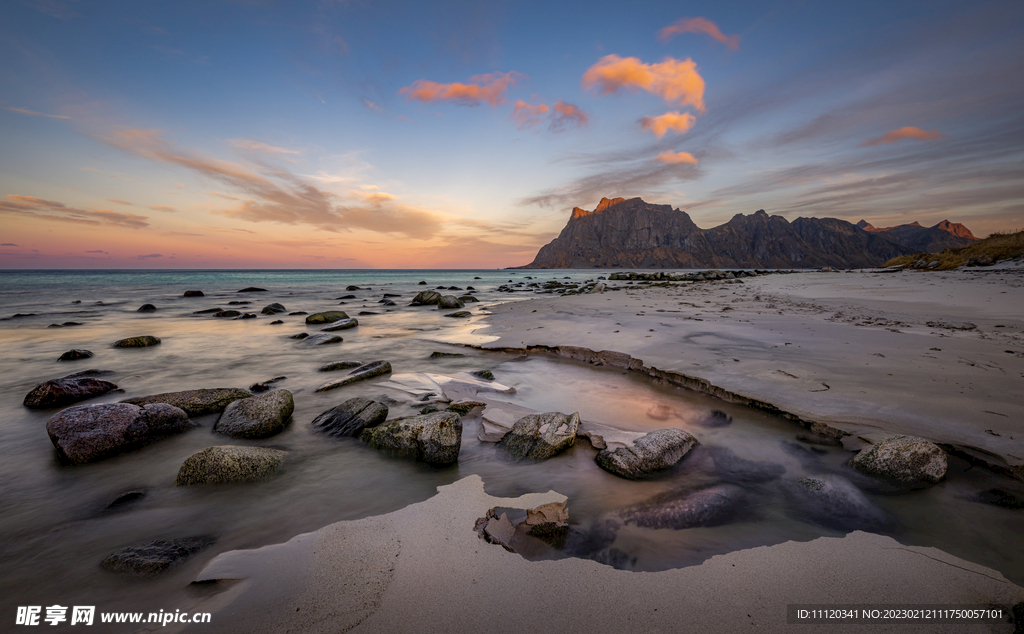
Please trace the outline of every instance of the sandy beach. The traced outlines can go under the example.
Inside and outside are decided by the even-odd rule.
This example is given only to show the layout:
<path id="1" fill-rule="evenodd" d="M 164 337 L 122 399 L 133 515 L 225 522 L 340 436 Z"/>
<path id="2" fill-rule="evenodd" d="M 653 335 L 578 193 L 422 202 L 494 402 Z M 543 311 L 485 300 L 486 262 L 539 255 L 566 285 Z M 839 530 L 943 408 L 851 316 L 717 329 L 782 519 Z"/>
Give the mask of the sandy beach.
<path id="1" fill-rule="evenodd" d="M 851 452 L 898 433 L 919 436 L 1017 481 L 1024 476 L 1024 403 L 1020 397 L 1024 368 L 1024 343 L 1019 268 L 981 273 L 808 272 L 726 281 L 651 286 L 608 281 L 622 290 L 567 297 L 547 297 L 493 307 L 482 334 L 496 337 L 482 348 L 567 357 L 585 363 L 623 368 L 786 415 L 823 437 L 839 438 Z M 382 632 L 411 631 L 536 631 L 554 629 L 571 632 L 672 631 L 833 631 L 835 625 L 787 623 L 787 606 L 897 604 L 1001 606 L 1007 618 L 998 623 L 929 625 L 929 632 L 1014 632 L 1008 612 L 1024 599 L 1024 590 L 996 571 L 934 549 L 903 545 L 890 537 L 855 531 L 842 538 L 825 538 L 736 551 L 711 558 L 700 565 L 654 573 L 628 572 L 583 559 L 529 561 L 481 538 L 473 526 L 493 508 L 527 508 L 567 499 L 555 490 L 514 499 L 490 497 L 477 476 L 438 489 L 438 496 L 386 515 L 331 525 L 281 545 L 220 554 L 195 578 L 219 590 L 206 601 L 226 631 Z M 844 625 L 844 631 L 906 631 L 906 623 Z"/>

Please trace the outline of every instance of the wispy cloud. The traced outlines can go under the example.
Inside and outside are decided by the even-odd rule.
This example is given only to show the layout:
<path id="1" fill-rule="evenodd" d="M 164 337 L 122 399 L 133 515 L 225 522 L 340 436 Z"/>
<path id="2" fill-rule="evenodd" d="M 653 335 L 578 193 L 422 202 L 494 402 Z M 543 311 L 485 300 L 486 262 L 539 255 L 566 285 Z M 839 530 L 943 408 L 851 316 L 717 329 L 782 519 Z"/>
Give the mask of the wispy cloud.
<path id="1" fill-rule="evenodd" d="M 102 209 L 87 210 L 69 207 L 59 202 L 21 195 L 7 195 L 5 200 L 0 200 L 0 214 L 20 215 L 47 220 L 93 225 L 106 225 L 137 229 L 148 227 L 147 217 L 135 214 Z"/>
<path id="2" fill-rule="evenodd" d="M 14 243 L 2 243 L 0 246 L 7 247 L 18 247 L 20 246 Z"/>
<path id="3" fill-rule="evenodd" d="M 6 110 L 28 116 L 38 116 L 56 119 L 61 119 L 66 120 L 72 118 L 69 116 L 44 113 L 23 108 L 5 106 Z"/>
<path id="4" fill-rule="evenodd" d="M 472 76 L 469 83 L 452 83 L 444 84 L 426 80 L 418 80 L 412 84 L 399 90 L 399 94 L 405 94 L 408 100 L 417 100 L 426 103 L 441 101 L 452 101 L 465 106 L 475 106 L 485 103 L 494 107 L 506 102 L 505 95 L 512 85 L 525 76 L 520 73 L 513 71 L 505 73 L 499 72 Z"/>
<path id="5" fill-rule="evenodd" d="M 105 254 L 109 255 L 109 253 L 103 250 L 88 250 L 84 252 L 86 253 L 99 254 Z"/>
<path id="6" fill-rule="evenodd" d="M 589 121 L 589 117 L 587 113 L 575 105 L 559 100 L 554 104 L 550 129 L 554 132 L 562 132 L 571 129 L 585 127 Z"/>
<path id="7" fill-rule="evenodd" d="M 511 118 L 519 129 L 524 129 L 532 127 L 542 122 L 551 109 L 548 105 L 542 103 L 536 104 L 530 104 L 522 100 L 516 100 Z"/>
<path id="8" fill-rule="evenodd" d="M 301 151 L 271 145 L 250 139 L 241 138 L 229 140 L 231 144 L 236 147 L 250 152 L 266 154 L 274 156 L 277 155 L 298 155 Z"/>
<path id="9" fill-rule="evenodd" d="M 682 163 L 686 164 L 695 165 L 698 163 L 698 159 L 694 157 L 691 153 L 685 152 L 670 152 L 666 151 L 656 156 L 654 160 L 662 163 L 671 164 L 678 164 Z"/>
<path id="10" fill-rule="evenodd" d="M 148 254 L 135 256 L 140 260 L 155 259 L 165 257 L 159 253 L 151 253 L 153 254 Z"/>
<path id="11" fill-rule="evenodd" d="M 107 202 L 111 202 L 116 204 L 128 206 L 135 206 L 131 202 L 119 199 L 106 199 Z"/>
<path id="12" fill-rule="evenodd" d="M 673 111 L 654 117 L 644 117 L 639 121 L 643 129 L 651 131 L 659 140 L 670 131 L 680 134 L 686 132 L 693 127 L 696 120 L 695 116 L 689 113 L 681 113 L 678 111 Z"/>
<path id="13" fill-rule="evenodd" d="M 860 145 L 863 147 L 874 146 L 893 143 L 904 140 L 909 140 L 926 141 L 941 138 L 945 136 L 936 130 L 929 131 L 913 126 L 907 126 L 887 132 L 881 136 L 866 140 Z"/>
<path id="14" fill-rule="evenodd" d="M 604 57 L 586 71 L 581 79 L 583 87 L 606 95 L 625 90 L 633 91 L 639 89 L 661 97 L 668 103 L 680 106 L 691 106 L 701 113 L 706 109 L 703 99 L 705 82 L 692 59 L 678 60 L 668 56 L 660 63 L 646 64 L 636 57 L 623 58 L 614 54 Z"/>
<path id="15" fill-rule="evenodd" d="M 176 208 L 164 205 L 153 205 L 149 207 L 149 209 L 157 211 L 171 213 L 175 213 L 178 211 Z"/>
<path id="16" fill-rule="evenodd" d="M 702 17 L 683 18 L 670 25 L 663 28 L 658 32 L 658 37 L 662 42 L 666 42 L 676 35 L 684 33 L 692 33 L 705 34 L 722 43 L 732 50 L 737 50 L 740 39 L 739 35 L 726 36 L 714 22 Z"/>
<path id="17" fill-rule="evenodd" d="M 556 133 L 587 126 L 590 116 L 578 106 L 559 100 L 550 106 L 544 103 L 532 104 L 517 99 L 511 118 L 519 129 L 526 129 L 537 125 L 545 121 L 549 121 L 549 130 Z"/>

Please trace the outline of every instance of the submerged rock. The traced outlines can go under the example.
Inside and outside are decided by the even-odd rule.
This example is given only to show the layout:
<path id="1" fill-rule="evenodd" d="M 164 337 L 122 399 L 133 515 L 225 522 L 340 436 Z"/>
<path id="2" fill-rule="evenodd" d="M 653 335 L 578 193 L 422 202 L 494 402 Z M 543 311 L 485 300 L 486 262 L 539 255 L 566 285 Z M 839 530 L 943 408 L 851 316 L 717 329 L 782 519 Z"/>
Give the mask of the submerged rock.
<path id="1" fill-rule="evenodd" d="M 300 345 L 309 347 L 339 343 L 343 341 L 342 337 L 338 335 L 324 334 L 318 334 L 314 335 L 311 335 L 302 339 Z"/>
<path id="2" fill-rule="evenodd" d="M 791 508 L 796 511 L 797 519 L 841 531 L 861 530 L 874 532 L 890 530 L 894 523 L 890 516 L 871 502 L 864 493 L 846 479 L 833 475 L 822 475 L 784 483 L 783 489 L 786 494 Z"/>
<path id="3" fill-rule="evenodd" d="M 359 437 L 364 429 L 378 426 L 386 420 L 389 410 L 387 405 L 361 397 L 357 397 L 348 400 L 324 412 L 312 421 L 312 426 L 330 435 Z"/>
<path id="4" fill-rule="evenodd" d="M 708 447 L 707 452 L 712 457 L 715 475 L 721 479 L 726 481 L 744 485 L 763 483 L 779 479 L 786 471 L 785 466 L 775 463 L 749 460 L 738 456 L 730 449 L 723 447 Z"/>
<path id="5" fill-rule="evenodd" d="M 319 367 L 317 371 L 320 372 L 326 372 L 335 371 L 343 369 L 349 369 L 359 367 L 363 365 L 363 363 L 358 361 L 339 361 L 325 364 Z"/>
<path id="6" fill-rule="evenodd" d="M 158 309 L 152 304 L 146 303 L 148 304 L 144 304 L 138 308 L 136 312 L 153 312 Z"/>
<path id="7" fill-rule="evenodd" d="M 308 315 L 304 321 L 308 324 L 326 324 L 349 318 L 348 314 L 343 311 L 325 311 Z"/>
<path id="8" fill-rule="evenodd" d="M 727 426 L 731 424 L 733 420 L 732 416 L 720 410 L 713 410 L 696 423 L 704 427 L 714 428 Z"/>
<path id="9" fill-rule="evenodd" d="M 272 387 L 273 384 L 286 379 L 286 376 L 280 376 L 264 381 L 255 383 L 249 386 L 249 391 L 257 394 L 269 391 Z"/>
<path id="10" fill-rule="evenodd" d="M 161 343 L 160 339 L 154 336 L 150 336 L 139 336 L 127 338 L 116 341 L 112 344 L 112 347 L 117 348 L 133 348 L 153 346 Z"/>
<path id="11" fill-rule="evenodd" d="M 183 410 L 191 417 L 201 416 L 221 412 L 231 403 L 240 399 L 250 398 L 252 394 L 245 390 L 238 388 L 210 388 L 166 393 L 125 399 L 120 402 L 141 406 L 157 403 L 164 403 Z"/>
<path id="12" fill-rule="evenodd" d="M 253 439 L 264 438 L 278 433 L 283 430 L 294 410 L 294 402 L 292 394 L 287 389 L 274 390 L 245 399 L 235 401 L 228 405 L 214 426 L 214 431 L 236 438 Z"/>
<path id="13" fill-rule="evenodd" d="M 210 308 L 196 311 L 191 314 L 203 314 L 218 313 L 223 311 L 223 309 L 219 307 Z"/>
<path id="14" fill-rule="evenodd" d="M 211 537 L 204 536 L 171 540 L 159 540 L 145 544 L 126 547 L 110 555 L 103 560 L 101 565 L 108 570 L 142 576 L 154 575 L 163 572 L 173 566 L 181 563 L 190 556 L 213 544 L 216 540 Z"/>
<path id="15" fill-rule="evenodd" d="M 983 503 L 992 505 L 1012 510 L 1020 510 L 1024 509 L 1024 500 L 1018 498 L 1011 493 L 998 489 L 990 489 L 978 494 L 977 501 Z"/>
<path id="16" fill-rule="evenodd" d="M 470 372 L 472 376 L 485 380 L 491 381 L 495 380 L 493 373 L 489 370 L 483 369 L 485 370 L 481 370 Z"/>
<path id="17" fill-rule="evenodd" d="M 624 523 L 647 528 L 660 528 L 681 529 L 722 525 L 735 520 L 746 505 L 746 498 L 742 489 L 734 485 L 723 484 L 692 492 L 670 492 L 659 495 L 645 502 L 620 510 L 617 514 Z"/>
<path id="18" fill-rule="evenodd" d="M 348 329 L 358 326 L 358 321 L 354 318 L 344 318 L 346 319 L 341 319 L 321 329 L 321 331 L 329 332 Z"/>
<path id="19" fill-rule="evenodd" d="M 125 403 L 112 403 L 70 407 L 53 416 L 46 424 L 47 432 L 61 458 L 77 465 L 99 460 L 121 453 L 139 448 L 167 436 L 191 429 L 196 426 L 181 409 L 164 404 L 153 404 L 142 407 Z"/>
<path id="20" fill-rule="evenodd" d="M 199 290 L 188 290 L 184 292 L 183 297 L 204 297 L 203 291 Z"/>
<path id="21" fill-rule="evenodd" d="M 444 309 L 463 308 L 464 304 L 456 296 L 450 295 L 445 295 L 440 298 L 437 303 L 439 309 Z"/>
<path id="22" fill-rule="evenodd" d="M 86 376 L 68 377 L 51 380 L 36 386 L 25 397 L 23 403 L 25 407 L 36 409 L 44 409 L 58 407 L 105 394 L 112 390 L 119 389 L 117 385 L 111 382 Z"/>
<path id="23" fill-rule="evenodd" d="M 420 460 L 432 465 L 441 466 L 457 463 L 461 446 L 462 424 L 460 416 L 452 412 L 440 412 L 424 415 L 398 418 L 364 430 L 359 438 L 370 446 L 400 457 Z"/>
<path id="24" fill-rule="evenodd" d="M 287 309 L 281 303 L 274 302 L 264 307 L 261 311 L 261 313 L 267 315 L 272 315 L 287 312 Z"/>
<path id="25" fill-rule="evenodd" d="M 62 354 L 58 359 L 58 361 L 71 361 L 94 357 L 94 353 L 88 350 L 82 349 L 72 349 Z"/>
<path id="26" fill-rule="evenodd" d="M 288 337 L 292 339 L 302 340 L 307 338 L 310 336 L 309 333 L 303 332 L 292 335 Z"/>
<path id="27" fill-rule="evenodd" d="M 342 387 L 359 381 L 378 376 L 391 373 L 392 369 L 390 363 L 386 361 L 375 361 L 360 366 L 344 377 L 324 384 L 315 390 L 317 392 L 322 392 Z"/>
<path id="28" fill-rule="evenodd" d="M 219 311 L 212 316 L 219 318 L 231 318 L 240 316 L 242 314 L 239 310 L 230 309 L 226 310 Z"/>
<path id="29" fill-rule="evenodd" d="M 632 445 L 617 448 L 612 451 L 606 449 L 599 452 L 595 458 L 596 463 L 603 469 L 615 475 L 630 479 L 638 479 L 674 465 L 689 453 L 699 442 L 692 435 L 680 429 L 663 429 L 653 431 L 633 441 Z"/>
<path id="30" fill-rule="evenodd" d="M 266 289 L 257 287 L 248 287 L 238 290 L 237 293 L 250 292 L 267 292 Z"/>
<path id="31" fill-rule="evenodd" d="M 188 457 L 180 468 L 175 482 L 178 487 L 197 484 L 223 484 L 261 481 L 273 477 L 288 452 L 280 450 L 261 447 L 233 446 L 212 446 Z"/>
<path id="32" fill-rule="evenodd" d="M 467 318 L 473 315 L 468 311 L 456 311 L 458 312 L 450 313 L 445 315 L 446 317 L 459 318 Z"/>
<path id="33" fill-rule="evenodd" d="M 466 303 L 470 303 L 479 302 L 479 299 L 471 295 L 465 295 L 463 296 L 459 296 L 458 299 L 461 302 Z"/>
<path id="34" fill-rule="evenodd" d="M 903 485 L 932 484 L 939 482 L 946 474 L 947 462 L 945 453 L 937 445 L 919 437 L 903 436 L 895 436 L 884 440 L 867 449 L 863 450 L 851 459 L 849 464 L 860 471 L 870 475 L 879 476 L 895 481 Z"/>
<path id="35" fill-rule="evenodd" d="M 456 353 L 433 351 L 429 357 L 430 358 L 461 358 L 467 356 L 462 353 Z"/>
<path id="36" fill-rule="evenodd" d="M 527 415 L 519 419 L 508 433 L 498 444 L 512 457 L 516 459 L 545 460 L 571 447 L 574 443 L 580 420 L 579 412 L 568 415 L 557 412 Z"/>

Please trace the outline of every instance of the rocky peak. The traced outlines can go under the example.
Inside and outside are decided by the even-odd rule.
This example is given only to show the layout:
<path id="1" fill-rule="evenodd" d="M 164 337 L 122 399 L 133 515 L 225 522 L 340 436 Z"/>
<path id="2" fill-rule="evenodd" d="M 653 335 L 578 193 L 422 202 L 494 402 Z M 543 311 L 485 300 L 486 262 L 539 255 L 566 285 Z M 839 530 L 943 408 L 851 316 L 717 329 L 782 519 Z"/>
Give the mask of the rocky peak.
<path id="1" fill-rule="evenodd" d="M 863 219 L 854 225 L 859 228 L 866 231 L 873 231 L 877 229 L 865 220 Z"/>
<path id="2" fill-rule="evenodd" d="M 947 220 L 943 220 L 932 228 L 948 232 L 955 236 L 972 240 L 976 240 L 977 239 L 967 227 L 960 223 L 952 223 Z"/>
<path id="3" fill-rule="evenodd" d="M 603 197 L 595 209 L 595 213 L 601 212 L 607 209 L 620 203 L 625 202 L 625 198 L 617 198 L 611 199 Z"/>

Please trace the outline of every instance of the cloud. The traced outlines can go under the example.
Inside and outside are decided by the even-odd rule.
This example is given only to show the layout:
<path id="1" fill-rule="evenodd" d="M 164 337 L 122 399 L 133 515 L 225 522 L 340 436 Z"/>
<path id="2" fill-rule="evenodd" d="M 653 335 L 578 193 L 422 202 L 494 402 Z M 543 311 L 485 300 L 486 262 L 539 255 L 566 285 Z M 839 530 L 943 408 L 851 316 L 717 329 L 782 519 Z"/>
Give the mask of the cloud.
<path id="1" fill-rule="evenodd" d="M 680 106 L 691 106 L 699 112 L 703 112 L 705 108 L 703 98 L 705 82 L 697 70 L 696 63 L 688 58 L 681 61 L 668 56 L 660 63 L 646 64 L 636 57 L 623 58 L 613 53 L 604 57 L 586 71 L 582 78 L 582 84 L 586 89 L 595 90 L 604 95 L 618 92 L 622 90 L 642 90 L 660 97 L 668 103 Z"/>
<path id="2" fill-rule="evenodd" d="M 0 214 L 22 215 L 54 221 L 60 221 L 80 224 L 117 226 L 135 229 L 140 229 L 148 226 L 147 217 L 135 214 L 102 209 L 87 210 L 68 207 L 62 203 L 29 196 L 17 195 L 6 195 L 6 200 L 0 200 Z"/>
<path id="3" fill-rule="evenodd" d="M 702 17 L 695 18 L 683 18 L 659 31 L 658 38 L 663 42 L 667 42 L 675 35 L 685 33 L 703 33 L 724 44 L 731 50 L 738 50 L 740 35 L 725 36 L 714 22 Z"/>
<path id="4" fill-rule="evenodd" d="M 297 150 L 294 150 L 270 145 L 265 143 L 249 139 L 240 138 L 242 139 L 234 139 L 230 140 L 231 144 L 238 148 L 252 152 L 273 155 L 296 155 L 301 153 Z"/>
<path id="5" fill-rule="evenodd" d="M 70 119 L 71 117 L 64 115 L 58 115 L 43 113 L 23 108 L 11 107 L 5 106 L 5 109 L 14 112 L 28 116 L 38 116 L 59 119 Z"/>
<path id="6" fill-rule="evenodd" d="M 165 257 L 159 253 L 154 253 L 152 254 L 148 254 L 136 256 L 139 260 L 160 258 Z"/>
<path id="7" fill-rule="evenodd" d="M 522 129 L 530 128 L 542 122 L 545 116 L 550 112 L 551 108 L 547 105 L 542 103 L 538 104 L 531 104 L 518 99 L 515 103 L 513 112 L 510 118 L 515 122 L 517 128 Z"/>
<path id="8" fill-rule="evenodd" d="M 101 250 L 88 250 L 84 252 L 86 253 L 103 254 L 109 254 L 108 252 Z"/>
<path id="9" fill-rule="evenodd" d="M 668 164 L 678 164 L 683 163 L 692 165 L 696 165 L 699 161 L 693 155 L 687 152 L 670 152 L 666 151 L 656 156 L 654 160 Z"/>
<path id="10" fill-rule="evenodd" d="M 894 143 L 906 139 L 911 139 L 921 141 L 926 141 L 941 138 L 945 136 L 936 130 L 928 131 L 912 126 L 908 126 L 887 132 L 881 136 L 866 140 L 859 146 L 862 147 L 874 146 Z"/>
<path id="11" fill-rule="evenodd" d="M 128 206 L 134 206 L 133 203 L 119 199 L 106 199 L 107 202 L 111 202 L 116 204 Z"/>
<path id="12" fill-rule="evenodd" d="M 19 247 L 19 245 L 12 243 L 2 243 L 0 246 L 9 247 Z"/>
<path id="13" fill-rule="evenodd" d="M 644 117 L 639 121 L 643 129 L 651 131 L 660 140 L 668 131 L 672 131 L 681 134 L 686 132 L 693 127 L 696 119 L 694 115 L 677 111 L 673 111 L 654 117 Z"/>
<path id="14" fill-rule="evenodd" d="M 461 105 L 474 106 L 486 103 L 494 107 L 506 102 L 505 94 L 513 84 L 525 76 L 515 71 L 504 73 L 499 72 L 473 76 L 468 84 L 458 83 L 442 84 L 427 80 L 418 80 L 411 85 L 399 90 L 399 94 L 406 94 L 408 100 L 417 100 L 427 103 L 439 101 L 453 101 Z"/>
<path id="15" fill-rule="evenodd" d="M 561 132 L 568 129 L 584 127 L 588 124 L 589 118 L 586 112 L 574 105 L 560 100 L 553 105 L 552 120 L 549 128 L 554 132 Z"/>
<path id="16" fill-rule="evenodd" d="M 178 210 L 172 207 L 163 205 L 153 205 L 149 207 L 152 210 L 171 213 L 176 213 Z"/>
<path id="17" fill-rule="evenodd" d="M 360 98 L 360 100 L 364 105 L 367 108 L 372 111 L 382 114 L 384 113 L 383 107 L 379 104 L 373 101 L 366 98 Z"/>

